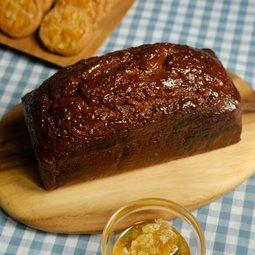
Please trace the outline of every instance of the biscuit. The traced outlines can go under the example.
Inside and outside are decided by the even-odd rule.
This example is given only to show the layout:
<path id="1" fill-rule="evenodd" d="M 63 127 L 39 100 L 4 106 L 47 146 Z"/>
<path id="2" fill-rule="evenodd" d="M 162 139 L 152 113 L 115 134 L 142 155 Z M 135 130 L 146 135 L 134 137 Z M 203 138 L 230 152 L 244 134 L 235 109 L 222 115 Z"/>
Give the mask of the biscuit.
<path id="1" fill-rule="evenodd" d="M 103 4 L 104 12 L 107 13 L 111 11 L 114 7 L 115 4 L 121 0 L 105 0 L 101 2 L 103 2 Z"/>
<path id="2" fill-rule="evenodd" d="M 58 0 L 55 4 L 53 8 L 45 15 L 41 24 L 39 32 L 39 36 L 44 45 L 51 51 L 65 56 L 69 56 L 77 54 L 85 45 L 87 37 L 91 32 L 98 24 L 105 15 L 105 4 L 106 0 Z"/>
<path id="3" fill-rule="evenodd" d="M 29 35 L 36 31 L 41 21 L 43 14 L 38 0 L 0 0 L 0 29 L 6 34 L 13 37 L 18 38 L 24 37 Z"/>
<path id="4" fill-rule="evenodd" d="M 88 17 L 84 14 L 84 10 L 75 6 L 71 4 L 64 4 L 62 5 L 55 5 L 44 17 L 40 26 L 39 32 L 39 36 L 45 47 L 51 51 L 65 56 L 69 56 L 77 54 L 81 50 L 85 43 L 86 37 L 92 29 L 92 23 Z"/>
<path id="5" fill-rule="evenodd" d="M 42 10 L 44 12 L 48 11 L 52 6 L 54 2 L 54 0 L 40 0 L 41 11 Z"/>
<path id="6" fill-rule="evenodd" d="M 77 7 L 78 8 L 84 9 L 85 15 L 86 15 L 90 18 L 94 25 L 96 25 L 102 18 L 105 14 L 104 6 L 107 1 L 108 0 L 59 0 L 56 2 L 56 6 L 65 5 L 70 4 Z"/>

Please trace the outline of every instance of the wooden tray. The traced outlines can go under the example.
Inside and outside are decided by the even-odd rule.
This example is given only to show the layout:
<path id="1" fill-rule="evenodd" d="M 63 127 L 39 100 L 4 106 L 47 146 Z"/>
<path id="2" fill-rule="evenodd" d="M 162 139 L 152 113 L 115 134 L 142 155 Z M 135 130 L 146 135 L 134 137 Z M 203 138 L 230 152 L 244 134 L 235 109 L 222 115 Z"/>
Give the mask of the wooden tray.
<path id="1" fill-rule="evenodd" d="M 239 143 L 229 147 L 187 158 L 159 165 L 104 178 L 63 187 L 53 191 L 45 191 L 41 186 L 37 173 L 32 151 L 29 144 L 23 117 L 20 105 L 6 114 L 0 123 L 0 205 L 8 214 L 18 221 L 35 228 L 51 232 L 72 233 L 90 233 L 102 230 L 106 222 L 114 211 L 126 203 L 133 200 L 146 197 L 160 197 L 170 199 L 180 203 L 190 209 L 198 208 L 214 200 L 246 180 L 255 170 L 255 144 L 254 140 L 255 134 L 255 93 L 243 80 L 232 74 L 234 81 L 242 95 L 243 101 L 243 128 L 242 139 Z"/>
<path id="2" fill-rule="evenodd" d="M 97 29 L 91 33 L 91 34 L 87 39 L 84 45 L 84 49 L 78 54 L 74 56 L 68 57 L 61 56 L 47 51 L 41 43 L 38 38 L 37 33 L 27 37 L 20 39 L 14 39 L 0 33 L 0 43 L 6 45 L 23 52 L 41 59 L 63 67 L 75 63 L 81 59 L 86 58 L 93 56 L 106 39 L 107 39 L 129 9 L 136 0 L 119 0 L 109 14 L 101 21 Z"/>

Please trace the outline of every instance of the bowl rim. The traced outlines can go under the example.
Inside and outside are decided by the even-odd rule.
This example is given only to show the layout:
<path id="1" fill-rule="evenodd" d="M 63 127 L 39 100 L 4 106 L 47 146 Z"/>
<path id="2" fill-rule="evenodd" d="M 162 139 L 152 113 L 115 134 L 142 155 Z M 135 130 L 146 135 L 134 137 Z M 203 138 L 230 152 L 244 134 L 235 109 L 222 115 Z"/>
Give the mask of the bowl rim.
<path id="1" fill-rule="evenodd" d="M 206 243 L 204 233 L 201 226 L 198 221 L 192 213 L 186 208 L 180 204 L 171 200 L 163 198 L 153 197 L 146 197 L 129 202 L 114 212 L 107 222 L 104 228 L 102 233 L 101 244 L 101 255 L 105 255 L 106 244 L 107 240 L 107 234 L 112 226 L 116 222 L 128 212 L 137 209 L 142 208 L 148 206 L 156 206 L 168 208 L 175 211 L 179 214 L 187 221 L 192 225 L 196 232 L 199 238 L 200 242 L 200 247 L 201 255 L 206 255 Z M 177 215 L 177 217 L 181 217 Z"/>

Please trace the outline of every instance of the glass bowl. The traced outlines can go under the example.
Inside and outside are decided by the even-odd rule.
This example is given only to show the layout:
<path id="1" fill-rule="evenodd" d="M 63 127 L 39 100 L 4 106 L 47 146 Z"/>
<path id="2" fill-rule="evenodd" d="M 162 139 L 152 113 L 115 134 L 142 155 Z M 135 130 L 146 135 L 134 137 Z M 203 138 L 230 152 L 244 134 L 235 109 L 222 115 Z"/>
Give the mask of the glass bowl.
<path id="1" fill-rule="evenodd" d="M 206 248 L 205 247 L 205 240 L 203 232 L 195 217 L 186 209 L 182 206 L 172 201 L 159 198 L 146 198 L 131 202 L 116 211 L 111 217 L 107 223 L 103 231 L 101 243 L 101 251 L 102 255 L 113 255 L 113 249 L 121 234 L 130 227 L 140 223 L 152 222 L 156 219 L 162 219 L 168 221 L 170 225 L 174 227 L 185 239 L 190 249 L 191 255 L 205 255 Z"/>

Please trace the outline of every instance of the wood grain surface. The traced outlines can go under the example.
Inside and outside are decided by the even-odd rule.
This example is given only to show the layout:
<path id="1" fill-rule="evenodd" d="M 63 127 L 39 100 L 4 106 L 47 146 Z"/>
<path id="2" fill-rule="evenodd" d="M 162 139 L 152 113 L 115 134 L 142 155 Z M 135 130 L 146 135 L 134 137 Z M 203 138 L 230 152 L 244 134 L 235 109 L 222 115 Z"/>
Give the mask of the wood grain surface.
<path id="1" fill-rule="evenodd" d="M 10 47 L 16 49 L 25 53 L 46 61 L 63 67 L 74 63 L 84 58 L 87 58 L 93 56 L 106 39 L 107 39 L 116 27 L 120 22 L 126 13 L 135 1 L 136 0 L 124 0 L 126 1 L 119 0 L 116 4 L 111 10 L 106 17 L 104 17 L 96 29 L 88 36 L 86 41 L 84 44 L 84 49 L 78 54 L 70 57 L 62 56 L 49 52 L 42 44 L 39 39 L 37 33 L 27 37 L 19 39 L 14 39 L 5 35 L 0 32 L 0 43 L 1 43 Z"/>
<path id="2" fill-rule="evenodd" d="M 66 186 L 53 191 L 47 191 L 42 188 L 37 171 L 37 167 L 29 141 L 20 104 L 5 115 L 0 124 L 0 205 L 11 217 L 31 227 L 50 232 L 69 233 L 91 233 L 101 231 L 109 218 L 114 211 L 128 202 L 141 198 L 150 197 L 157 197 L 166 198 L 177 202 L 192 210 L 200 207 L 216 199 L 234 188 L 248 178 L 255 170 L 255 92 L 241 79 L 231 72 L 232 77 L 242 96 L 243 112 L 243 129 L 241 141 L 231 146 L 195 156 L 121 174 Z"/>

